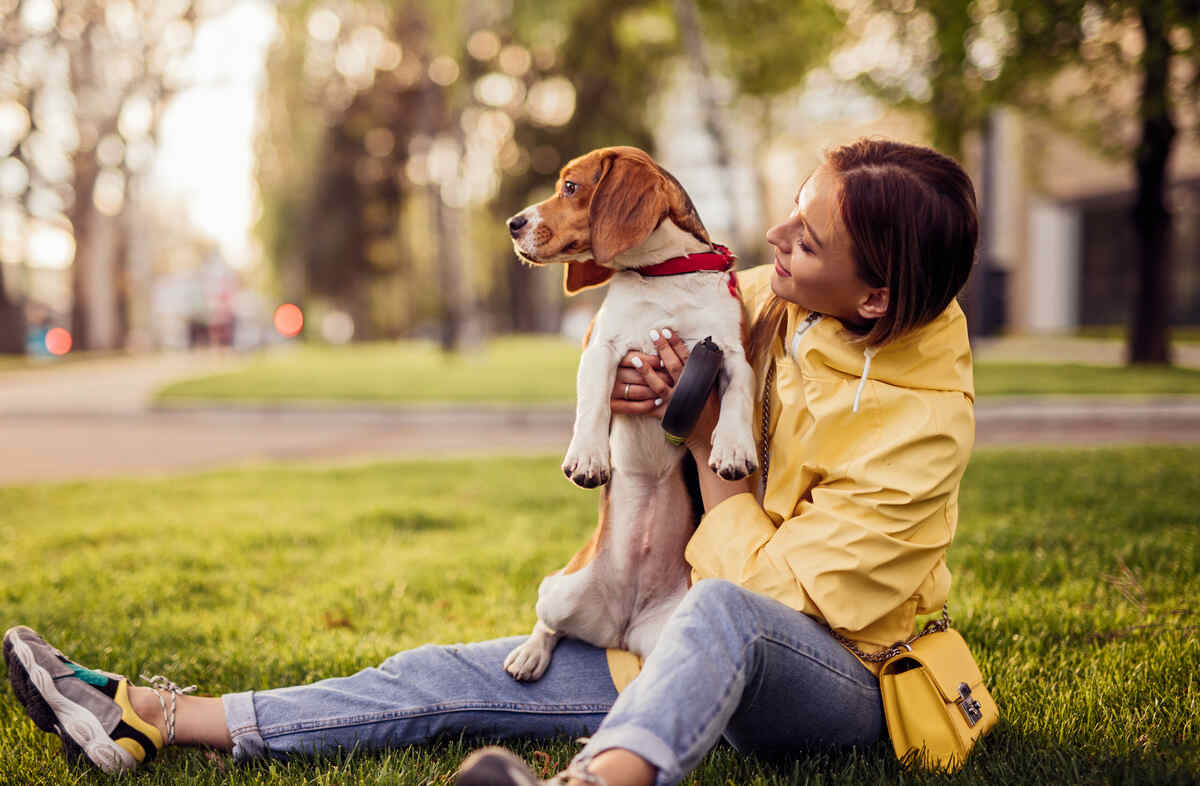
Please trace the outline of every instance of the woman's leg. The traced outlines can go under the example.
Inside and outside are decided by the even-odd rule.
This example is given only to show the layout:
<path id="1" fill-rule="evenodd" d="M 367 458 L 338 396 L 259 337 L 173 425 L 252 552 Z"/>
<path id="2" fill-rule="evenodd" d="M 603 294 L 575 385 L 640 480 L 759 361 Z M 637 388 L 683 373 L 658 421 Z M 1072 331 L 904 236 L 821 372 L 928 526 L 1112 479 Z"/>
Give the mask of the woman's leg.
<path id="1" fill-rule="evenodd" d="M 738 748 L 769 748 L 872 743 L 883 731 L 882 707 L 876 678 L 812 619 L 768 598 L 723 581 L 705 580 L 693 586 L 672 618 L 639 676 L 627 687 L 574 763 L 603 776 L 610 766 L 620 782 L 636 783 L 626 754 L 633 754 L 657 770 L 656 783 L 677 784 L 724 735 Z"/>
<path id="2" fill-rule="evenodd" d="M 604 650 L 571 639 L 561 642 L 544 677 L 533 683 L 516 682 L 503 668 L 504 657 L 524 638 L 518 637 L 468 645 L 426 646 L 393 656 L 379 667 L 309 685 L 209 698 L 184 695 L 173 696 L 165 691 L 131 686 L 122 676 L 85 667 L 71 660 L 27 627 L 17 625 L 4 635 L 4 654 L 15 693 L 37 726 L 62 738 L 69 755 L 85 755 L 92 763 L 111 773 L 127 771 L 152 758 L 170 736 L 167 719 L 173 716 L 175 743 L 207 745 L 232 752 L 238 757 L 389 747 L 424 742 L 442 734 L 488 737 L 586 735 L 596 728 L 616 698 Z"/>
<path id="3" fill-rule="evenodd" d="M 352 748 L 377 749 L 423 743 L 441 735 L 499 738 L 516 737 L 584 736 L 596 730 L 618 695 L 609 675 L 605 651 L 569 638 L 560 643 L 545 674 L 536 682 L 520 683 L 503 670 L 503 659 L 524 637 L 515 637 L 474 644 L 443 646 L 429 645 L 395 655 L 376 668 L 369 668 L 347 677 L 329 679 L 303 686 L 223 695 L 224 721 L 237 759 L 268 755 L 307 754 Z M 177 737 L 183 742 L 182 724 L 197 719 L 188 734 L 213 733 L 212 705 L 188 704 L 188 717 L 177 717 Z M 208 721 L 198 720 L 206 710 Z"/>
<path id="4" fill-rule="evenodd" d="M 224 703 L 221 697 L 206 697 L 186 695 L 176 695 L 173 744 L 205 746 L 228 752 L 233 751 L 233 741 L 226 725 Z M 158 730 L 164 741 L 168 740 L 167 716 L 170 712 L 171 696 L 165 691 L 139 686 L 130 686 L 129 691 L 130 702 L 135 713 Z M 158 695 L 162 697 L 163 704 L 159 703 Z M 167 713 L 162 712 L 165 704 Z"/>

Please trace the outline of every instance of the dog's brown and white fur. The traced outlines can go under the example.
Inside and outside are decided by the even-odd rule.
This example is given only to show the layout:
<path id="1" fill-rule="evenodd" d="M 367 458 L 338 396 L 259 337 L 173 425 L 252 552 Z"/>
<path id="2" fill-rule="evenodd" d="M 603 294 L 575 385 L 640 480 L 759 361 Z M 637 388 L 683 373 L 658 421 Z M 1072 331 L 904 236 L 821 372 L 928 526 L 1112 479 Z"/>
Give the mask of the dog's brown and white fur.
<path id="1" fill-rule="evenodd" d="M 688 588 L 689 574 L 683 553 L 696 524 L 681 468 L 684 449 L 666 442 L 657 418 L 611 414 L 609 402 L 619 362 L 628 351 L 655 352 L 648 332 L 666 327 L 677 330 L 689 347 L 707 335 L 725 352 L 720 378 L 721 412 L 712 437 L 711 469 L 733 480 L 756 470 L 755 445 L 751 424 L 755 379 L 744 354 L 741 303 L 730 294 L 726 272 L 700 272 L 645 278 L 636 269 L 686 254 L 712 250 L 708 235 L 681 185 L 642 151 L 628 146 L 598 149 L 568 163 L 561 171 L 555 195 L 515 215 L 508 223 L 517 255 L 531 264 L 566 262 L 565 287 L 569 294 L 608 282 L 608 293 L 596 317 L 578 368 L 575 429 L 562 466 L 566 475 L 580 487 L 604 485 L 599 525 L 588 544 L 562 569 L 544 579 L 539 588 L 536 625 L 530 637 L 508 655 L 504 668 L 519 680 L 536 680 L 545 672 L 559 639 L 566 634 L 601 647 L 623 648 L 643 656 L 652 649 L 666 621 Z"/>

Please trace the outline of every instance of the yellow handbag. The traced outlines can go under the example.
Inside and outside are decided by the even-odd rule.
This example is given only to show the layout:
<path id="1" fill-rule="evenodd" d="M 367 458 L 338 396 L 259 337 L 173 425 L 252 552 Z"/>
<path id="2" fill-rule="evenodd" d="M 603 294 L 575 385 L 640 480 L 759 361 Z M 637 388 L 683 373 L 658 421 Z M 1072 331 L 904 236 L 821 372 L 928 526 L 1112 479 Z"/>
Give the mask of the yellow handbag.
<path id="1" fill-rule="evenodd" d="M 948 610 L 943 607 L 942 618 L 928 622 L 922 632 L 879 653 L 865 653 L 849 640 L 834 631 L 834 636 L 864 661 L 883 663 L 879 679 L 885 719 L 896 756 L 908 767 L 938 768 L 952 773 L 962 766 L 975 742 L 995 725 L 999 717 L 997 707 L 983 682 L 981 673 L 962 636 L 951 628 Z"/>

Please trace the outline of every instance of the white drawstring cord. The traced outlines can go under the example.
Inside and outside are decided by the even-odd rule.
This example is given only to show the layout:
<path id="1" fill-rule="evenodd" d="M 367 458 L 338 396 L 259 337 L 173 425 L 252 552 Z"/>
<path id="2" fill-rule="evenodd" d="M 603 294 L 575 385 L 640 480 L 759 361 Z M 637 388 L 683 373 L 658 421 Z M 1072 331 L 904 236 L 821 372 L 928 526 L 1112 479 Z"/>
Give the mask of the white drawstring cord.
<path id="1" fill-rule="evenodd" d="M 872 359 L 878 351 L 878 346 L 867 347 L 864 351 L 864 366 L 852 407 L 852 412 L 857 413 L 859 408 L 860 398 L 868 378 L 869 371 Z"/>
<path id="2" fill-rule="evenodd" d="M 822 319 L 823 315 L 813 311 L 795 331 L 790 343 L 790 353 L 794 361 L 799 364 L 800 360 L 799 354 L 801 340 L 805 333 Z M 851 411 L 857 415 L 863 390 L 867 381 L 872 358 L 877 354 L 879 347 L 873 346 L 864 349 L 864 366 Z"/>
<path id="3" fill-rule="evenodd" d="M 796 330 L 790 343 L 790 353 L 794 361 L 798 363 L 800 362 L 799 354 L 800 342 L 803 335 L 823 318 L 821 314 L 813 311 Z"/>

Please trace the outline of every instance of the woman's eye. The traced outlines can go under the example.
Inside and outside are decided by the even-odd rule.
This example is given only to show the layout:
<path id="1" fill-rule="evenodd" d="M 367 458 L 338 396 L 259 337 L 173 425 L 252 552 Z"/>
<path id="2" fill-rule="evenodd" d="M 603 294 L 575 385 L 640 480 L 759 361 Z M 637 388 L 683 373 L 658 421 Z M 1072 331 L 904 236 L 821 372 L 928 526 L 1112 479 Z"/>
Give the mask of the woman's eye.
<path id="1" fill-rule="evenodd" d="M 572 196 L 576 191 L 578 185 L 571 181 L 565 181 L 563 185 L 563 192 L 564 196 Z"/>
<path id="2" fill-rule="evenodd" d="M 809 255 L 813 255 L 813 249 L 801 238 L 796 241 L 798 246 L 804 253 Z"/>

